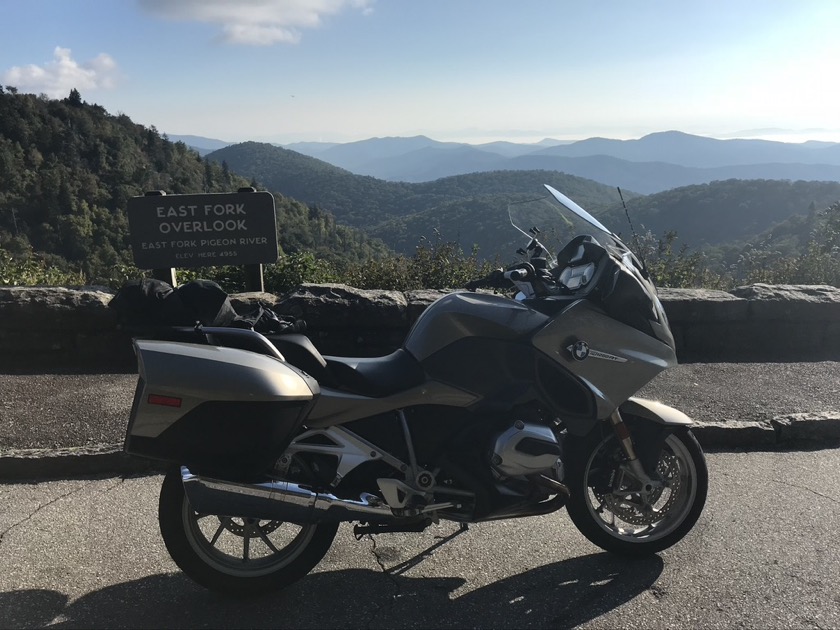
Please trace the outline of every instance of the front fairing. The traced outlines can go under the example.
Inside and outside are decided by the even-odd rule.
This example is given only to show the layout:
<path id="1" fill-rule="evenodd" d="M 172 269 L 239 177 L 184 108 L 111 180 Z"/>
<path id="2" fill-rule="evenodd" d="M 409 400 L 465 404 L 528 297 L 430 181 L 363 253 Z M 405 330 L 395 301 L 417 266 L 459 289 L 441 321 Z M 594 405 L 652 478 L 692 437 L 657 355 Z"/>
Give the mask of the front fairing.
<path id="1" fill-rule="evenodd" d="M 672 347 L 651 336 L 620 322 L 587 300 L 579 300 L 567 306 L 553 317 L 550 322 L 533 336 L 532 342 L 536 348 L 553 359 L 559 366 L 583 382 L 592 394 L 594 407 L 583 413 L 572 413 L 571 415 L 604 418 L 661 372 L 676 364 L 676 356 Z M 562 400 L 552 401 L 568 420 L 570 410 L 565 408 Z"/>
<path id="2" fill-rule="evenodd" d="M 655 287 L 644 265 L 618 236 L 576 203 L 552 187 L 545 185 L 548 195 L 510 204 L 508 216 L 514 229 L 528 239 L 527 252 L 533 262 L 535 252 L 543 258 L 534 265 L 542 265 L 556 282 L 551 289 L 541 295 L 523 286 L 519 298 L 539 310 L 545 309 L 544 299 L 559 296 L 571 296 L 586 299 L 606 311 L 609 316 L 664 343 L 672 349 L 676 346 Z"/>
<path id="3" fill-rule="evenodd" d="M 419 361 L 429 381 L 442 383 L 475 396 L 469 407 L 488 416 L 537 401 L 563 419 L 570 433 L 585 434 L 596 420 L 606 417 L 659 373 L 676 363 L 673 339 L 655 289 L 643 266 L 620 239 L 575 204 L 548 188 L 550 194 L 511 205 L 510 223 L 526 240 L 522 252 L 528 259 L 510 267 L 501 275 L 520 286 L 525 299 L 514 300 L 500 295 L 467 292 L 445 295 L 427 308 L 412 328 L 403 347 Z"/>

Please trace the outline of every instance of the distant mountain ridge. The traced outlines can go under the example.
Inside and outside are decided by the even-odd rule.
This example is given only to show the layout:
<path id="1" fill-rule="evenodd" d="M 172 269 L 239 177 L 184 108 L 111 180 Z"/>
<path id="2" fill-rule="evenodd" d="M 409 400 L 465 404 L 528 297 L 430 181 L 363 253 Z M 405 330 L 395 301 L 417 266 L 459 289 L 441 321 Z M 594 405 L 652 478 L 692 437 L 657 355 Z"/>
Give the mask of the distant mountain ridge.
<path id="1" fill-rule="evenodd" d="M 651 134 L 637 140 L 617 140 L 597 138 L 550 146 L 498 144 L 473 145 L 436 142 L 425 137 L 413 138 L 410 143 L 400 144 L 399 139 L 372 139 L 346 145 L 338 145 L 318 154 L 319 158 L 356 173 L 393 181 L 419 182 L 468 173 L 497 170 L 556 170 L 647 194 L 659 192 L 676 187 L 729 179 L 761 179 L 827 181 L 840 181 L 840 144 L 808 143 L 796 144 L 762 140 L 721 140 L 671 131 Z M 388 152 L 382 150 L 387 141 Z M 400 147 L 406 150 L 397 154 Z"/>
<path id="2" fill-rule="evenodd" d="M 672 131 L 649 134 L 637 140 L 613 140 L 601 138 L 593 138 L 574 143 L 541 150 L 536 154 L 569 157 L 579 157 L 599 155 L 606 155 L 633 162 L 665 162 L 688 167 L 715 168 L 723 166 L 748 165 L 771 163 L 795 163 L 840 165 L 840 144 L 824 147 L 764 140 L 744 139 L 733 139 L 721 140 Z"/>
<path id="3" fill-rule="evenodd" d="M 503 170 L 555 170 L 647 194 L 659 192 L 677 187 L 730 179 L 757 179 L 827 181 L 840 181 L 840 143 L 808 142 L 798 144 L 766 140 L 732 139 L 721 140 L 674 131 L 651 133 L 636 140 L 593 138 L 569 143 L 548 139 L 535 144 L 496 142 L 475 145 L 453 142 L 440 142 L 424 136 L 375 138 L 347 143 L 298 142 L 283 147 L 318 159 L 358 175 L 365 175 L 388 181 L 418 183 L 462 174 Z M 186 136 L 174 136 L 203 154 L 226 146 L 223 141 Z"/>

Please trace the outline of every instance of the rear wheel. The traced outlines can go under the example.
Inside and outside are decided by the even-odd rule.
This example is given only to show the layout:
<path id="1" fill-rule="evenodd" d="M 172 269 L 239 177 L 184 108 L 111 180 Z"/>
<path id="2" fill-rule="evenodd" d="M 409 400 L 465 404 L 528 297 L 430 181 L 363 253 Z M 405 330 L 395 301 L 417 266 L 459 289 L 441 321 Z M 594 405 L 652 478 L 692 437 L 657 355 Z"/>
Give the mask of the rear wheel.
<path id="1" fill-rule="evenodd" d="M 644 555 L 658 552 L 675 544 L 689 532 L 699 517 L 704 506 L 708 487 L 708 473 L 703 453 L 693 434 L 681 427 L 666 438 L 651 485 L 644 486 L 631 474 L 621 447 L 614 435 L 587 440 L 571 463 L 568 478 L 571 494 L 567 507 L 571 519 L 584 536 L 604 550 L 626 555 Z"/>
<path id="2" fill-rule="evenodd" d="M 199 514 L 190 506 L 184 491 L 180 471 L 175 470 L 166 475 L 161 490 L 159 505 L 159 525 L 164 542 L 172 558 L 182 571 L 198 583 L 210 589 L 235 595 L 259 594 L 282 588 L 301 578 L 314 568 L 327 552 L 337 532 L 338 523 L 299 525 L 277 521 L 219 515 Z"/>

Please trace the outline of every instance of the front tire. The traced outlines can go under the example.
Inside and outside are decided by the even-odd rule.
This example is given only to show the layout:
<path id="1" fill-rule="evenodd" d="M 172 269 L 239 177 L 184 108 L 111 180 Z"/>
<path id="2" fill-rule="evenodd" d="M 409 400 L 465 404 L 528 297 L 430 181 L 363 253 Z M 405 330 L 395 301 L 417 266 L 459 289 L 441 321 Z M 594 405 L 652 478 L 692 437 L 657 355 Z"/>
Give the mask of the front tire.
<path id="1" fill-rule="evenodd" d="M 199 514 L 192 509 L 185 494 L 180 470 L 173 470 L 164 478 L 159 501 L 159 518 L 160 530 L 168 552 L 180 569 L 196 582 L 209 589 L 237 596 L 261 594 L 283 588 L 303 577 L 314 568 L 327 552 L 337 532 L 338 523 L 326 523 L 300 526 L 285 522 Z"/>
<path id="2" fill-rule="evenodd" d="M 625 455 L 614 435 L 592 437 L 574 449 L 576 455 L 571 462 L 568 478 L 571 495 L 567 505 L 568 512 L 574 524 L 585 537 L 604 550 L 623 555 L 644 555 L 656 553 L 671 546 L 683 538 L 692 528 L 702 512 L 708 491 L 708 473 L 702 449 L 689 429 L 679 428 L 666 438 L 656 471 L 664 483 L 658 488 L 644 490 L 624 470 Z"/>

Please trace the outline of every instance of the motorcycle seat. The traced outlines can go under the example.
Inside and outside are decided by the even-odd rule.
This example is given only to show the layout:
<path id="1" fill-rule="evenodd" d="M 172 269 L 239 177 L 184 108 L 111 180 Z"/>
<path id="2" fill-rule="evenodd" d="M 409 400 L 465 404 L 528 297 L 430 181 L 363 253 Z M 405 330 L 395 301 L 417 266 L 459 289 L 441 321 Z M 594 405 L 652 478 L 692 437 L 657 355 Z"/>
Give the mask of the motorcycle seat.
<path id="1" fill-rule="evenodd" d="M 282 354 L 287 362 L 305 372 L 317 380 L 321 385 L 332 386 L 336 385 L 327 368 L 327 362 L 307 336 L 296 334 L 270 334 L 265 336 Z"/>
<path id="2" fill-rule="evenodd" d="M 402 349 L 384 357 L 364 358 L 322 356 L 305 334 L 284 334 L 282 335 L 266 335 L 272 344 L 278 349 L 289 363 L 299 368 L 317 380 L 321 386 L 348 391 L 355 394 L 370 397 L 383 397 L 407 389 L 423 382 L 425 374 L 419 364 L 410 353 Z"/>
<path id="3" fill-rule="evenodd" d="M 402 349 L 384 357 L 364 358 L 322 356 L 305 334 L 264 335 L 251 330 L 226 327 L 203 327 L 200 332 L 195 328 L 183 327 L 175 329 L 170 328 L 166 337 L 174 340 L 192 342 L 202 341 L 210 344 L 236 348 L 267 355 L 289 363 L 315 378 L 321 386 L 348 391 L 355 394 L 370 397 L 384 397 L 422 383 L 425 377 L 422 367 L 410 353 Z"/>
<path id="4" fill-rule="evenodd" d="M 415 358 L 407 351 L 401 348 L 386 356 L 370 358 L 354 358 L 329 356 L 325 358 L 330 375 L 338 382 L 339 387 L 353 393 L 368 397 L 381 398 L 410 388 L 420 384 L 425 380 L 424 371 Z"/>

